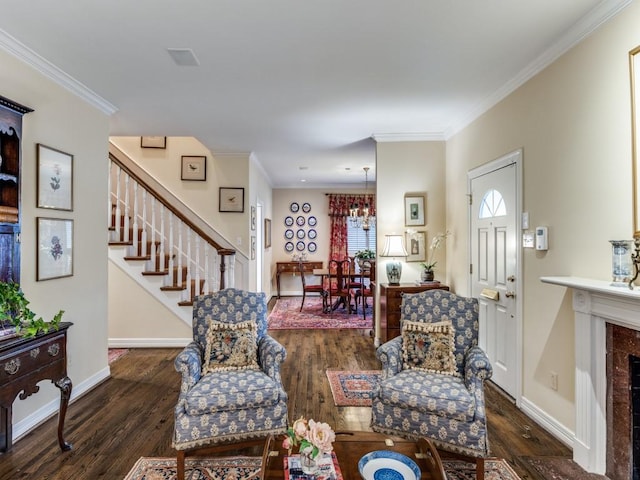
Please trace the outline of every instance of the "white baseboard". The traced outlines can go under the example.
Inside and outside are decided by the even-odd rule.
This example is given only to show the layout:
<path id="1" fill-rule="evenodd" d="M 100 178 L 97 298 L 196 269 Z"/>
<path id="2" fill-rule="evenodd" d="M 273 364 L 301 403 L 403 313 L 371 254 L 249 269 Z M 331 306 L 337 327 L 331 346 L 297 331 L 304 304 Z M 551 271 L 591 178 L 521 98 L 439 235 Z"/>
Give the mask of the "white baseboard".
<path id="1" fill-rule="evenodd" d="M 548 432 L 569 448 L 573 449 L 575 433 L 547 413 L 525 397 L 522 396 L 520 408 L 524 413 L 535 421 Z"/>
<path id="2" fill-rule="evenodd" d="M 13 425 L 12 440 L 14 443 L 32 430 L 59 413 L 60 399 L 58 397 L 18 422 Z M 75 400 L 91 390 L 104 381 L 110 378 L 110 368 L 107 366 L 89 378 L 77 385 L 73 384 L 70 401 L 70 405 Z"/>
<path id="3" fill-rule="evenodd" d="M 108 341 L 109 348 L 182 348 L 189 344 L 194 339 L 190 338 L 110 338 Z"/>

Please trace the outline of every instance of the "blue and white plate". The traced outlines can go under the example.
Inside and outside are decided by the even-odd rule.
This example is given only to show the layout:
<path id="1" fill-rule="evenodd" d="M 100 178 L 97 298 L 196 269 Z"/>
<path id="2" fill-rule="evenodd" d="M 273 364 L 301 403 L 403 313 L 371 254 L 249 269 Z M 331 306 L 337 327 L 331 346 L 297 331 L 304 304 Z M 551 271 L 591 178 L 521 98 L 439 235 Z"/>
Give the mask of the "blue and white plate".
<path id="1" fill-rule="evenodd" d="M 396 452 L 384 450 L 370 452 L 363 456 L 358 463 L 359 472 L 364 480 L 420 480 L 421 472 L 418 466 L 413 460 L 406 456 Z"/>

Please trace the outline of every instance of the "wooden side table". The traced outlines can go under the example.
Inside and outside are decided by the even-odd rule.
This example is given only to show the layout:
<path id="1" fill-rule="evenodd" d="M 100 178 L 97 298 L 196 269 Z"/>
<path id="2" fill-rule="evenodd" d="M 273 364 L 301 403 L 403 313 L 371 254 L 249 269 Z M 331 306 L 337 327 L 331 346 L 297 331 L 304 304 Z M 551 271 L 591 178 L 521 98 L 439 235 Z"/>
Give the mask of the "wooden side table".
<path id="1" fill-rule="evenodd" d="M 67 331 L 72 322 L 61 322 L 59 330 L 50 331 L 32 338 L 16 337 L 0 341 L 0 452 L 5 452 L 10 450 L 12 446 L 12 405 L 16 397 L 20 392 L 20 400 L 25 399 L 39 390 L 37 383 L 47 379 L 52 381 L 60 390 L 61 396 L 58 427 L 58 442 L 62 451 L 70 450 L 72 446 L 63 439 L 63 430 L 66 413 L 72 389 L 72 383 L 67 374 L 67 357 L 66 353 Z"/>
<path id="2" fill-rule="evenodd" d="M 280 274 L 285 273 L 294 274 L 299 272 L 299 262 L 276 262 L 276 276 L 277 294 L 277 298 L 280 298 Z M 322 269 L 323 265 L 323 261 L 304 261 L 302 263 L 305 274 L 307 272 L 312 273 L 314 269 Z"/>
<path id="3" fill-rule="evenodd" d="M 433 289 L 438 289 L 449 290 L 449 286 L 439 283 L 431 283 L 418 285 L 414 283 L 402 283 L 399 285 L 391 285 L 384 283 L 380 283 L 380 330 L 381 342 L 383 343 L 396 337 L 401 335 L 400 324 L 401 302 L 403 293 L 416 293 Z"/>

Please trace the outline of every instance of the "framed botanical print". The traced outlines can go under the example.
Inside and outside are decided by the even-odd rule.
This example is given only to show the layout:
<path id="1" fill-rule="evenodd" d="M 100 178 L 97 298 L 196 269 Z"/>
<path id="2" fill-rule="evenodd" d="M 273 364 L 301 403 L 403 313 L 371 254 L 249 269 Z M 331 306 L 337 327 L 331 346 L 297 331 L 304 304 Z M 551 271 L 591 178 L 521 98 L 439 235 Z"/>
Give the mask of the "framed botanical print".
<path id="1" fill-rule="evenodd" d="M 426 231 L 419 231 L 417 232 L 407 232 L 406 234 L 405 243 L 408 254 L 406 261 L 409 262 L 426 262 Z"/>
<path id="2" fill-rule="evenodd" d="M 219 212 L 231 212 L 244 213 L 244 188 L 238 188 L 220 187 L 219 192 Z"/>
<path id="3" fill-rule="evenodd" d="M 425 199 L 424 195 L 405 195 L 405 226 L 425 226 Z"/>
<path id="4" fill-rule="evenodd" d="M 41 144 L 37 144 L 37 160 L 38 164 L 37 173 L 37 208 L 45 208 L 69 211 L 73 211 L 73 155 L 61 151 Z"/>
<path id="5" fill-rule="evenodd" d="M 37 217 L 37 249 L 36 280 L 39 281 L 72 276 L 73 274 L 73 220 L 69 219 L 64 219 Z"/>

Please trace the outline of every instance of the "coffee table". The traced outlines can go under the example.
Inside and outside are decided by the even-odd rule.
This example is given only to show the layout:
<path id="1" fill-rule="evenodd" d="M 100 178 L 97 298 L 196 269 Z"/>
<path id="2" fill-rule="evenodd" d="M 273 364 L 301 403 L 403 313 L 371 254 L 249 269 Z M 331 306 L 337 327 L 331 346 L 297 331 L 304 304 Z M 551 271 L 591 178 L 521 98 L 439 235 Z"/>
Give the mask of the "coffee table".
<path id="1" fill-rule="evenodd" d="M 357 432 L 336 432 L 336 440 L 333 445 L 344 480 L 356 480 L 361 479 L 358 469 L 358 462 L 363 455 L 376 450 L 390 450 L 406 455 L 418 464 L 422 473 L 421 479 L 440 480 L 445 480 L 446 478 L 440 457 L 432 443 L 426 439 L 420 439 L 418 442 L 372 432 Z M 264 479 L 284 479 L 283 459 L 287 455 L 287 451 L 282 449 L 282 440 L 278 438 L 272 443 Z"/>

